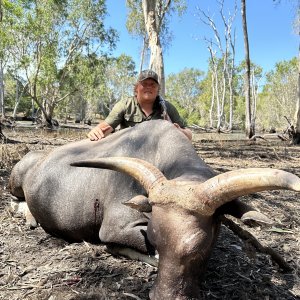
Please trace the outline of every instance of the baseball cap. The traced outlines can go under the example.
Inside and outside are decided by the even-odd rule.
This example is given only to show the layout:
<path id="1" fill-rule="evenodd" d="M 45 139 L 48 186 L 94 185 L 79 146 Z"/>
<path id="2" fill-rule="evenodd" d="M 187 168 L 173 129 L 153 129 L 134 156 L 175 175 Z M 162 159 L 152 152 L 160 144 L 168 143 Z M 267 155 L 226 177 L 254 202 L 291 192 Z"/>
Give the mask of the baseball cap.
<path id="1" fill-rule="evenodd" d="M 158 78 L 158 74 L 151 70 L 144 70 L 139 74 L 138 81 L 142 81 L 148 79 L 152 79 L 158 83 L 159 83 Z"/>

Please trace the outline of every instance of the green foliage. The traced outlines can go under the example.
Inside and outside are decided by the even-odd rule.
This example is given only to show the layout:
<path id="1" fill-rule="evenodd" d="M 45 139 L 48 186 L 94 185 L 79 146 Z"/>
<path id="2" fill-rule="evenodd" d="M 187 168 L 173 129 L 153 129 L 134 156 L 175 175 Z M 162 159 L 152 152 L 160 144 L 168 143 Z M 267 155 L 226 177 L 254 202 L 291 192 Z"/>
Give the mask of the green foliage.
<path id="1" fill-rule="evenodd" d="M 10 33 L 10 28 L 13 24 L 15 18 L 19 18 L 21 15 L 21 8 L 18 4 L 17 6 L 13 1 L 2 0 L 1 7 L 1 17 L 2 17 L 0 29 L 0 60 L 2 61 L 7 60 L 7 52 L 8 48 L 11 44 L 13 41 L 13 37 Z"/>
<path id="2" fill-rule="evenodd" d="M 199 124 L 201 112 L 200 111 L 200 106 L 198 101 L 200 96 L 202 92 L 201 87 L 201 82 L 204 72 L 193 68 L 187 68 L 182 71 L 176 74 L 170 74 L 167 78 L 166 83 L 167 99 L 171 102 L 176 105 L 180 112 L 182 116 L 186 119 L 189 124 L 196 123 L 194 124 Z"/>
<path id="3" fill-rule="evenodd" d="M 121 99 L 126 98 L 133 95 L 133 91 L 136 78 L 137 75 L 135 71 L 135 64 L 131 57 L 124 54 L 121 54 L 118 58 L 111 59 L 105 70 L 105 77 L 104 84 L 103 88 L 99 92 L 101 102 L 98 102 L 98 106 L 102 115 L 106 116 L 114 104 Z"/>
<path id="4" fill-rule="evenodd" d="M 186 0 L 173 0 L 167 10 L 168 11 L 163 11 L 169 1 L 165 0 L 156 0 L 156 8 L 157 12 L 156 16 L 161 18 L 164 13 L 166 17 L 156 20 L 158 27 L 158 31 L 161 41 L 164 46 L 164 50 L 168 46 L 172 38 L 172 34 L 169 30 L 169 22 L 171 15 L 177 13 L 180 17 L 186 10 Z M 126 0 L 126 4 L 128 11 L 126 25 L 128 32 L 134 36 L 144 38 L 146 35 L 146 31 L 144 17 L 143 13 L 142 0 Z"/>
<path id="5" fill-rule="evenodd" d="M 298 89 L 298 60 L 296 57 L 288 61 L 282 61 L 275 64 L 275 69 L 266 74 L 266 82 L 262 92 L 259 96 L 257 119 L 258 119 L 258 124 L 261 128 L 268 129 L 272 127 L 283 129 L 287 128 L 286 116 L 292 123 L 295 116 L 295 110 L 298 99 L 297 91 Z"/>
<path id="6" fill-rule="evenodd" d="M 5 35 L 13 38 L 0 45 L 0 54 L 8 50 L 9 56 L 9 69 L 15 74 L 22 75 L 30 85 L 30 95 L 42 110 L 45 117 L 51 119 L 55 107 L 64 101 L 81 86 L 87 87 L 93 81 L 91 71 L 87 71 L 87 63 L 93 55 L 100 58 L 103 52 L 107 53 L 115 47 L 118 36 L 112 28 L 106 29 L 104 25 L 104 19 L 106 15 L 105 1 L 87 0 L 88 1 L 71 0 L 59 1 L 55 0 L 43 1 L 19 1 L 13 1 L 14 7 L 18 8 L 18 14 L 9 14 L 10 18 L 5 18 L 3 24 L 7 31 Z M 70 84 L 71 74 L 75 75 L 72 79 L 72 84 Z M 81 67 L 76 66 L 81 59 Z"/>
<path id="7" fill-rule="evenodd" d="M 251 82 L 253 91 L 253 95 L 257 93 L 256 116 L 257 130 L 273 128 L 285 129 L 287 125 L 285 116 L 292 122 L 294 118 L 297 99 L 298 59 L 296 57 L 288 61 L 282 61 L 277 63 L 274 70 L 266 74 L 266 81 L 260 93 L 260 86 L 263 75 L 262 68 L 252 63 L 251 66 Z M 189 124 L 198 124 L 202 126 L 208 126 L 210 121 L 209 117 L 210 113 L 212 96 L 212 73 L 210 64 L 210 69 L 198 82 L 191 79 L 196 78 L 194 73 L 189 70 L 172 75 L 168 77 L 166 82 L 168 99 L 175 104 L 183 117 L 187 119 Z M 233 127 L 243 129 L 245 122 L 245 106 L 243 77 L 244 71 L 243 61 L 234 71 L 234 85 L 233 83 L 234 94 Z M 227 90 L 225 96 L 224 118 L 223 123 L 228 122 L 229 114 L 228 92 Z M 222 66 L 221 58 L 218 64 L 219 79 L 221 78 Z M 217 119 L 216 111 L 213 111 L 213 120 Z M 193 94 L 196 86 L 198 91 Z M 194 101 L 189 102 L 190 98 Z"/>
<path id="8" fill-rule="evenodd" d="M 144 36 L 146 31 L 145 27 L 144 16 L 143 17 L 142 1 L 140 0 L 126 0 L 126 5 L 128 9 L 128 11 L 126 25 L 128 32 L 137 37 Z"/>
<path id="9" fill-rule="evenodd" d="M 22 99 L 18 105 L 18 110 L 22 112 L 24 116 L 26 116 L 30 115 L 30 111 L 32 107 L 32 102 L 31 98 L 28 93 L 27 87 L 20 77 L 19 78 L 12 75 L 14 74 L 7 73 L 4 78 L 6 87 L 5 90 L 4 98 L 4 102 L 6 106 L 6 110 L 9 111 L 13 112 L 13 110 L 20 97 Z"/>
<path id="10" fill-rule="evenodd" d="M 64 79 L 64 84 L 60 89 L 67 90 L 75 90 L 68 98 L 68 101 L 62 106 L 57 108 L 57 112 L 61 117 L 67 112 L 67 114 L 76 114 L 80 120 L 86 119 L 93 120 L 95 113 L 100 113 L 102 117 L 106 116 L 116 101 L 120 100 L 133 94 L 133 83 L 136 76 L 135 69 L 135 65 L 131 57 L 123 54 L 116 58 L 110 58 L 103 56 L 99 58 L 94 55 L 87 57 L 79 55 L 76 60 L 76 64 L 73 65 L 73 69 L 69 71 L 68 76 Z M 63 69 L 60 74 L 64 74 Z"/>
<path id="11" fill-rule="evenodd" d="M 209 71 L 204 78 L 201 83 L 201 88 L 202 92 L 198 99 L 198 102 L 201 109 L 200 108 L 201 118 L 201 124 L 198 124 L 204 126 L 210 123 L 209 117 L 209 113 L 211 105 L 212 97 L 212 80 L 211 76 L 212 76 L 211 72 Z"/>
<path id="12" fill-rule="evenodd" d="M 104 27 L 106 8 L 105 0 L 52 0 L 46 1 L 2 0 L 2 20 L 0 30 L 0 59 L 5 71 L 5 104 L 12 111 L 16 103 L 17 96 L 24 89 L 19 106 L 19 111 L 30 113 L 32 98 L 49 118 L 56 114 L 62 117 L 72 114 L 80 115 L 80 119 L 87 118 L 92 119 L 97 112 L 105 117 L 117 100 L 133 95 L 133 88 L 136 78 L 135 65 L 131 57 L 123 54 L 118 57 L 111 57 L 110 52 L 116 45 L 118 36 L 114 29 Z M 266 81 L 261 92 L 260 83 L 263 74 L 262 67 L 251 64 L 252 84 L 254 91 L 258 91 L 256 122 L 258 127 L 267 129 L 271 127 L 283 128 L 287 125 L 284 116 L 293 121 L 297 99 L 298 59 L 294 58 L 289 61 L 278 62 L 272 71 L 266 74 Z M 210 113 L 212 97 L 212 76 L 213 66 L 210 60 L 208 71 L 205 73 L 196 69 L 186 69 L 176 74 L 170 74 L 166 81 L 166 99 L 172 102 L 189 124 L 196 124 L 207 127 L 210 123 Z M 245 123 L 245 108 L 243 75 L 245 67 L 243 62 L 233 70 L 234 116 L 233 124 L 242 127 Z M 130 33 L 143 37 L 145 32 L 141 0 L 127 0 L 128 13 L 127 26 Z M 168 10 L 160 29 L 160 33 L 165 44 L 169 43 L 171 35 L 168 29 L 171 14 L 183 14 L 187 3 L 183 0 L 174 0 Z M 215 58 L 217 63 L 218 84 L 220 95 L 222 91 L 223 57 Z M 225 126 L 229 118 L 229 90 L 226 86 L 224 116 L 222 121 Z M 212 112 L 213 123 L 218 119 L 215 106 Z M 157 1 L 157 5 L 163 7 L 167 1 Z M 17 94 L 16 81 L 19 85 Z M 228 65 L 232 62 L 229 56 Z"/>
<path id="13" fill-rule="evenodd" d="M 234 119 L 233 126 L 238 129 L 243 130 L 245 129 L 245 118 L 246 120 L 245 111 L 245 98 L 243 94 L 238 94 L 240 95 L 236 95 L 234 99 Z"/>

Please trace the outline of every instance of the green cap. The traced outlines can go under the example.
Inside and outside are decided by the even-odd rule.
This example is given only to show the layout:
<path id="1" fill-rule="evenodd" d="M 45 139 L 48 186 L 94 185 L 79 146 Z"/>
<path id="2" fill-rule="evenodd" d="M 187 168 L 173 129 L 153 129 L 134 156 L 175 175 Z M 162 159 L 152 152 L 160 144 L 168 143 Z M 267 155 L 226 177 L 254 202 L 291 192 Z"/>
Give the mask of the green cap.
<path id="1" fill-rule="evenodd" d="M 158 83 L 159 83 L 158 78 L 158 74 L 151 70 L 144 70 L 139 74 L 138 81 L 142 81 L 148 79 L 152 79 Z"/>

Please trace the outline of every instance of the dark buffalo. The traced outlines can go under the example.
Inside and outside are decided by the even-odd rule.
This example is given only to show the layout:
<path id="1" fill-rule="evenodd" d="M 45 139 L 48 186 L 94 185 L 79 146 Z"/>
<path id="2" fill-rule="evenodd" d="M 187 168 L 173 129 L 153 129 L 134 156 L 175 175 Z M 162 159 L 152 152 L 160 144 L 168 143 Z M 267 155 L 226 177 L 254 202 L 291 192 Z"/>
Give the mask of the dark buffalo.
<path id="1" fill-rule="evenodd" d="M 29 153 L 14 167 L 10 180 L 11 193 L 17 197 L 25 199 L 34 218 L 47 232 L 70 241 L 86 241 L 132 248 L 146 254 L 159 253 L 158 275 L 150 294 L 150 299 L 200 299 L 200 281 L 210 254 L 217 237 L 220 225 L 220 216 L 225 213 L 244 219 L 251 216 L 255 219 L 268 219 L 245 204 L 235 199 L 239 196 L 268 189 L 283 189 L 300 190 L 300 181 L 298 177 L 280 170 L 268 169 L 248 169 L 233 171 L 216 176 L 213 170 L 200 159 L 189 140 L 169 122 L 160 120 L 145 122 L 132 128 L 115 133 L 99 142 L 85 140 L 69 144 L 58 148 L 49 153 L 37 152 Z"/>

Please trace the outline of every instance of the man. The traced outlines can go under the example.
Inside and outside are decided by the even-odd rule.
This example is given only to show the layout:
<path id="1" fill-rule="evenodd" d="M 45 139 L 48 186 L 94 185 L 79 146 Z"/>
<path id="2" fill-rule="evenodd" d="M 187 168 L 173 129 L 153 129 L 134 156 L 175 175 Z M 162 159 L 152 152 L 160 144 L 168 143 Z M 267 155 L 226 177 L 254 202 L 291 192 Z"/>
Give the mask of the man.
<path id="1" fill-rule="evenodd" d="M 96 141 L 106 137 L 108 135 L 115 130 L 115 129 L 119 124 L 121 128 L 131 127 L 141 122 L 156 119 L 166 119 L 170 121 L 190 140 L 192 139 L 192 131 L 186 128 L 184 123 L 175 107 L 170 103 L 162 99 L 159 95 L 159 89 L 160 87 L 157 74 L 151 70 L 143 70 L 140 74 L 134 88 L 134 97 L 124 100 L 119 101 L 113 108 L 108 117 L 89 132 L 88 136 L 92 141 Z"/>

